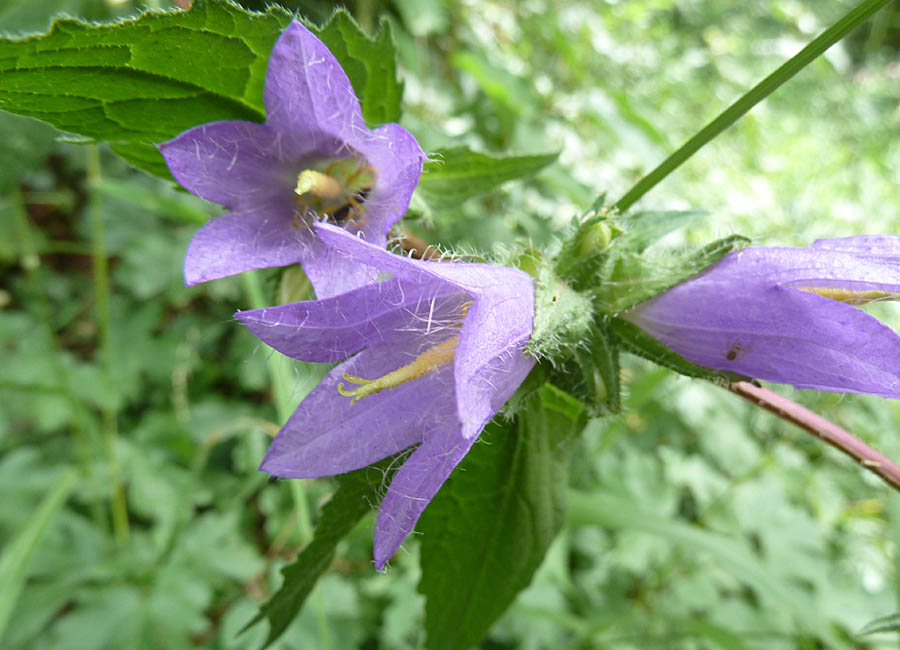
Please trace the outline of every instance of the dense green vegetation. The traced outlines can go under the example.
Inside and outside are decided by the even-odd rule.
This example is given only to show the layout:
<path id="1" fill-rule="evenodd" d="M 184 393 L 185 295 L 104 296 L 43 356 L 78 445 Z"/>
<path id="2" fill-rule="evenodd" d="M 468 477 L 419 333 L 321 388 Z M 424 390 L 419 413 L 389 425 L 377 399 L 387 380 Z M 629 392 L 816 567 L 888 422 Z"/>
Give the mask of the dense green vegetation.
<path id="1" fill-rule="evenodd" d="M 33 120 L 0 112 L 0 467 L 0 646 L 13 649 L 190 648 L 258 648 L 267 634 L 263 625 L 238 634 L 280 582 L 279 570 L 310 540 L 319 509 L 334 489 L 333 480 L 276 481 L 256 471 L 271 435 L 321 375 L 322 369 L 271 357 L 232 317 L 233 309 L 276 300 L 281 275 L 273 270 L 184 289 L 181 268 L 186 242 L 218 208 L 131 167 L 105 146 L 81 142 Z M 482 648 L 896 648 L 896 632 L 856 636 L 872 620 L 900 610 L 897 539 L 900 535 L 900 498 L 857 465 L 794 428 L 715 386 L 626 358 L 624 413 L 589 423 L 570 468 L 569 515 L 534 579 L 482 642 Z M 532 178 L 456 205 L 416 199 L 406 228 L 428 242 L 475 253 L 518 236 L 546 246 L 603 191 L 614 200 L 719 112 L 849 9 L 853 3 L 797 0 L 738 3 L 660 0 L 588 1 L 396 0 L 349 4 L 360 24 L 374 30 L 382 14 L 390 21 L 405 85 L 402 122 L 428 151 L 461 145 L 492 153 L 559 154 L 558 161 Z M 665 242 L 674 246 L 739 233 L 765 244 L 805 245 L 816 238 L 900 230 L 900 6 L 896 1 L 816 61 L 650 192 L 638 207 L 707 211 Z M 371 515 L 343 540 L 303 611 L 274 648 L 417 648 L 425 642 L 417 539 L 409 539 L 385 576 L 371 568 Z M 880 398 L 795 391 L 777 387 L 895 458 L 900 458 L 900 405 Z M 15 0 L 0 10 L 0 31 L 44 31 L 57 10 L 101 20 L 135 12 L 134 5 L 96 0 Z M 329 2 L 285 3 L 317 22 L 331 15 Z M 293 390 L 275 405 L 271 374 L 285 373 Z M 900 320 L 891 305 L 878 304 L 871 311 L 895 326 Z"/>

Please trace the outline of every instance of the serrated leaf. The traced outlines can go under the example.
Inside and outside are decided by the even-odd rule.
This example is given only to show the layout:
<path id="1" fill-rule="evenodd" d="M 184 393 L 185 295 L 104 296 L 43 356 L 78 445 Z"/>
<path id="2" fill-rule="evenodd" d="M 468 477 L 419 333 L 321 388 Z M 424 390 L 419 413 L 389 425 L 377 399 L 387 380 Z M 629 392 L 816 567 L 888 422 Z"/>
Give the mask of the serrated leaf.
<path id="1" fill-rule="evenodd" d="M 70 18 L 57 19 L 47 34 L 0 40 L 0 109 L 44 120 L 60 129 L 88 139 L 109 141 L 116 152 L 133 164 L 160 177 L 172 178 L 155 144 L 169 140 L 192 126 L 219 120 L 264 121 L 263 90 L 269 55 L 281 32 L 294 16 L 276 5 L 262 13 L 250 12 L 227 0 L 198 0 L 189 11 L 151 11 L 129 19 L 103 25 Z M 346 12 L 337 12 L 324 28 L 309 27 L 326 42 L 344 68 L 362 101 L 364 117 L 371 122 L 390 121 L 398 116 L 402 87 L 396 79 L 393 46 L 389 29 L 384 26 L 374 40 L 365 36 Z"/>
<path id="2" fill-rule="evenodd" d="M 370 126 L 398 121 L 400 117 L 403 85 L 396 77 L 396 54 L 390 28 L 390 22 L 384 17 L 379 25 L 379 29 L 373 39 L 365 35 L 350 14 L 339 9 L 321 29 L 311 28 L 340 62 L 362 104 L 363 117 Z"/>
<path id="3" fill-rule="evenodd" d="M 533 175 L 557 159 L 559 153 L 517 156 L 497 156 L 474 152 L 464 146 L 438 150 L 425 165 L 418 189 L 427 201 L 437 206 L 457 204 L 468 198 L 484 193 L 507 181 Z"/>
<path id="4" fill-rule="evenodd" d="M 298 556 L 294 563 L 282 569 L 283 583 L 279 590 L 261 607 L 259 613 L 242 629 L 246 629 L 265 619 L 269 621 L 269 632 L 263 647 L 267 647 L 280 637 L 300 611 L 307 597 L 320 577 L 330 565 L 338 542 L 349 533 L 361 518 L 373 508 L 371 504 L 377 501 L 377 489 L 382 483 L 388 464 L 384 462 L 372 468 L 366 468 L 338 477 L 339 487 L 323 508 L 312 540 Z M 373 479 L 372 472 L 377 473 L 377 478 Z"/>
<path id="5" fill-rule="evenodd" d="M 571 445 L 563 444 L 583 426 L 583 409 L 579 401 L 551 385 L 545 385 L 528 399 L 526 409 L 513 421 L 492 421 L 482 434 L 482 442 L 476 444 L 424 513 L 417 530 L 423 533 L 421 549 L 422 576 L 418 590 L 426 595 L 426 647 L 430 650 L 465 650 L 477 642 L 530 580 L 562 524 L 568 460 Z"/>
<path id="6" fill-rule="evenodd" d="M 741 375 L 725 371 L 715 371 L 692 363 L 644 332 L 633 323 L 617 318 L 611 318 L 609 322 L 611 330 L 621 347 L 630 352 L 688 377 L 704 379 L 717 383 L 721 383 L 725 380 L 737 381 L 750 379 Z"/>
<path id="7" fill-rule="evenodd" d="M 159 154 L 151 147 L 195 125 L 217 120 L 239 119 L 257 121 L 264 119 L 262 92 L 268 58 L 277 36 L 292 18 L 284 9 L 272 8 L 266 13 L 250 13 L 226 0 L 199 1 L 188 11 L 147 12 L 134 18 L 101 25 L 67 17 L 56 20 L 47 34 L 0 41 L 0 109 L 44 120 L 65 131 L 98 140 L 110 140 L 129 161 L 160 176 L 169 174 Z"/>
<path id="8" fill-rule="evenodd" d="M 602 281 L 598 280 L 594 293 L 598 302 L 607 313 L 613 314 L 626 310 L 667 290 L 708 268 L 728 254 L 749 244 L 751 240 L 739 235 L 735 235 L 712 242 L 698 250 L 666 257 L 658 256 L 654 257 L 640 256 L 631 251 L 620 251 L 610 254 L 609 261 L 602 273 Z"/>

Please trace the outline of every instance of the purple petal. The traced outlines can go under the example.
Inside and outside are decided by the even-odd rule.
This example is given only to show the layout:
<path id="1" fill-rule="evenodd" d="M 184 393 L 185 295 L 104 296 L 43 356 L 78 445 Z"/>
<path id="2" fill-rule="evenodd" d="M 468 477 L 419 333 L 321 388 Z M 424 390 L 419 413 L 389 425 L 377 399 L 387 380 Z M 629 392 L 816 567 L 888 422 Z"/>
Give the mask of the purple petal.
<path id="1" fill-rule="evenodd" d="M 464 437 L 458 427 L 451 422 L 438 423 L 435 427 L 396 473 L 379 510 L 374 537 L 374 554 L 376 569 L 380 571 L 413 529 L 422 512 L 477 439 Z"/>
<path id="2" fill-rule="evenodd" d="M 267 202 L 261 203 L 255 208 L 227 213 L 209 221 L 194 235 L 187 249 L 184 265 L 185 281 L 187 286 L 224 277 L 249 270 L 294 264 L 309 256 L 313 249 L 322 245 L 306 225 L 293 226 L 290 216 L 293 206 L 290 197 L 287 202 L 271 197 Z"/>
<path id="3" fill-rule="evenodd" d="M 171 172 L 178 182 L 192 193 L 230 208 L 252 207 L 281 195 L 291 199 L 297 173 L 284 163 L 281 136 L 267 125 L 236 121 L 208 123 L 195 127 L 158 146 Z"/>
<path id="4" fill-rule="evenodd" d="M 417 341 L 404 345 L 398 344 L 369 349 L 334 368 L 304 400 L 273 441 L 260 469 L 273 475 L 294 478 L 309 478 L 343 473 L 364 467 L 421 441 L 423 436 L 432 432 L 437 424 L 455 420 L 453 393 L 453 378 L 449 366 L 438 370 L 416 380 L 363 398 L 351 406 L 351 398 L 338 394 L 337 384 L 345 381 L 342 377 L 343 373 L 374 379 L 396 369 L 420 352 Z"/>
<path id="5" fill-rule="evenodd" d="M 756 284 L 723 291 L 721 286 L 690 281 L 638 306 L 634 311 L 622 315 L 689 360 L 711 368 L 736 372 L 758 378 L 816 390 L 867 393 L 896 398 L 900 396 L 900 337 L 876 319 L 857 308 L 797 289 Z"/>
<path id="6" fill-rule="evenodd" d="M 311 250 L 309 255 L 303 259 L 303 268 L 315 291 L 316 297 L 325 298 L 340 295 L 357 288 L 375 282 L 378 276 L 378 271 L 370 267 L 358 264 L 348 257 L 334 254 L 324 245 L 320 245 Z"/>
<path id="7" fill-rule="evenodd" d="M 357 147 L 371 167 L 376 170 L 377 176 L 375 184 L 364 205 L 366 217 L 361 230 L 367 241 L 383 247 L 389 230 L 406 212 L 415 187 L 418 183 L 426 156 L 416 140 L 408 131 L 396 124 L 387 124 L 359 138 Z"/>
<path id="8" fill-rule="evenodd" d="M 455 368 L 458 409 L 463 425 L 463 435 L 468 438 L 477 436 L 485 425 L 502 405 L 510 398 L 534 365 L 535 360 L 522 353 L 532 334 L 534 309 L 533 281 L 527 273 L 515 269 L 485 265 L 468 265 L 440 264 L 442 273 L 456 276 L 458 286 L 467 286 L 477 299 L 469 310 L 462 327 L 456 353 Z"/>
<path id="9" fill-rule="evenodd" d="M 433 282 L 438 279 L 468 292 L 475 300 L 469 310 L 460 333 L 455 362 L 458 409 L 464 425 L 463 432 L 466 437 L 475 437 L 496 411 L 512 394 L 533 366 L 535 361 L 521 354 L 532 333 L 534 308 L 533 281 L 527 273 L 516 269 L 486 264 L 468 264 L 429 262 L 400 257 L 363 241 L 336 227 L 325 224 L 316 224 L 318 236 L 333 250 L 356 261 L 420 283 Z"/>
<path id="10" fill-rule="evenodd" d="M 812 248 L 841 251 L 863 255 L 889 256 L 900 259 L 900 236 L 894 235 L 864 235 L 840 238 L 819 239 L 813 242 Z"/>
<path id="11" fill-rule="evenodd" d="M 336 157 L 353 155 L 355 151 L 347 148 L 355 139 L 358 132 L 366 130 L 358 100 L 343 69 L 325 45 L 303 25 L 295 20 L 283 32 L 272 51 L 268 64 L 264 95 L 268 125 L 284 136 L 286 149 L 307 157 Z"/>
<path id="12" fill-rule="evenodd" d="M 771 284 L 783 284 L 797 288 L 840 288 L 854 291 L 877 290 L 892 292 L 900 291 L 900 259 L 867 253 L 832 250 L 825 251 L 821 248 L 751 247 L 731 254 L 690 281 L 690 283 L 714 283 L 722 286 L 730 285 L 732 291 L 752 283 Z"/>
<path id="13" fill-rule="evenodd" d="M 234 315 L 257 337 L 283 354 L 303 361 L 332 362 L 341 360 L 367 346 L 388 344 L 412 338 L 411 333 L 430 328 L 432 323 L 457 321 L 462 297 L 457 289 L 435 283 L 415 284 L 395 279 L 367 285 L 343 294 L 323 300 L 298 302 L 269 308 L 239 312 Z"/>

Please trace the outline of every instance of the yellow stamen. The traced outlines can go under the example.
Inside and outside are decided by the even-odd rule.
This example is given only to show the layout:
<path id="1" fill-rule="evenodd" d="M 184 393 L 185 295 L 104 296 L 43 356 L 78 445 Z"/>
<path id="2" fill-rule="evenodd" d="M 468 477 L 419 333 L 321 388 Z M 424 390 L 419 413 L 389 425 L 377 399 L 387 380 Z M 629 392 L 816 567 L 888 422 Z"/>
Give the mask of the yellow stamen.
<path id="1" fill-rule="evenodd" d="M 339 197 L 343 191 L 341 183 L 333 177 L 315 170 L 308 169 L 303 171 L 299 174 L 295 191 L 298 196 L 309 193 L 320 198 L 327 199 L 333 199 Z"/>
<path id="2" fill-rule="evenodd" d="M 876 301 L 894 299 L 898 299 L 898 294 L 877 290 L 856 291 L 849 289 L 821 287 L 797 287 L 801 290 L 817 294 L 830 299 L 852 305 L 860 305 Z"/>
<path id="3" fill-rule="evenodd" d="M 351 405 L 364 397 L 402 384 L 417 379 L 430 373 L 453 360 L 458 337 L 455 336 L 427 350 L 409 364 L 375 379 L 369 379 L 343 374 L 344 380 L 360 385 L 352 390 L 345 390 L 343 381 L 337 385 L 337 390 L 342 396 L 353 397 Z"/>

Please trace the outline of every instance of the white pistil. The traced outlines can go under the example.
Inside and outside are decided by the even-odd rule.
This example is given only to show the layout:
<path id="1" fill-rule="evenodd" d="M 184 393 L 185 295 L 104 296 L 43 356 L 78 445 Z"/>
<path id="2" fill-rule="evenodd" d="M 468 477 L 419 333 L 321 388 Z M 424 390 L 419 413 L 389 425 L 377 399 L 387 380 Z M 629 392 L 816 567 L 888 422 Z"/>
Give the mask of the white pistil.
<path id="1" fill-rule="evenodd" d="M 375 379 L 369 379 L 343 374 L 343 380 L 360 385 L 352 390 L 345 390 L 343 381 L 337 385 L 338 392 L 343 396 L 352 397 L 351 405 L 368 395 L 375 394 L 386 389 L 393 388 L 431 373 L 454 359 L 458 336 L 453 337 L 427 350 L 409 364 Z"/>
<path id="2" fill-rule="evenodd" d="M 898 294 L 877 290 L 854 291 L 850 289 L 822 287 L 796 287 L 800 290 L 813 293 L 833 300 L 851 305 L 860 305 L 878 301 L 889 300 L 898 298 Z"/>
<path id="3" fill-rule="evenodd" d="M 298 177 L 295 193 L 299 196 L 309 193 L 317 197 L 324 199 L 334 199 L 339 197 L 343 194 L 343 189 L 340 182 L 333 177 L 315 170 L 308 169 L 301 172 Z"/>

